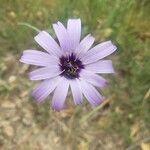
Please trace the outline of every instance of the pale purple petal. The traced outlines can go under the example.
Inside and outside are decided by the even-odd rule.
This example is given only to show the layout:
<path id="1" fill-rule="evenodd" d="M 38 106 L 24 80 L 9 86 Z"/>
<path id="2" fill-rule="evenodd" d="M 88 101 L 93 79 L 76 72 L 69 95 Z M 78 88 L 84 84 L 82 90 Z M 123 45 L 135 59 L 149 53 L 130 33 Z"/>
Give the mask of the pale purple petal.
<path id="1" fill-rule="evenodd" d="M 20 62 L 22 62 L 28 64 L 40 66 L 44 66 L 55 65 L 59 63 L 59 62 L 58 58 L 53 55 L 50 55 L 47 53 L 35 50 L 26 50 L 22 53 L 24 54 L 21 56 Z"/>
<path id="2" fill-rule="evenodd" d="M 97 45 L 86 53 L 83 57 L 82 55 L 81 61 L 82 60 L 84 64 L 87 64 L 95 62 L 109 55 L 114 52 L 117 48 L 115 45 L 113 45 L 111 41 L 107 41 L 102 43 L 101 43 Z"/>
<path id="3" fill-rule="evenodd" d="M 30 80 L 40 80 L 52 78 L 57 76 L 61 74 L 62 71 L 60 71 L 59 67 L 55 66 L 57 67 L 46 67 L 38 69 L 35 70 L 29 73 Z"/>
<path id="4" fill-rule="evenodd" d="M 54 55 L 61 56 L 62 54 L 62 52 L 59 46 L 56 42 L 50 35 L 50 34 L 45 31 L 41 31 L 37 36 L 34 37 L 36 38 L 34 38 L 36 42 L 48 52 L 51 54 L 56 54 Z"/>
<path id="5" fill-rule="evenodd" d="M 61 47 L 64 52 L 69 52 L 71 47 L 69 40 L 67 29 L 65 28 L 61 22 L 56 23 L 58 24 L 53 24 L 53 28 L 57 37 Z"/>
<path id="6" fill-rule="evenodd" d="M 103 101 L 103 96 L 101 96 L 99 92 L 90 84 L 89 83 L 84 81 L 85 80 L 82 80 L 80 81 L 81 87 L 82 92 L 86 98 L 90 103 L 92 106 L 95 106 L 99 104 Z"/>
<path id="7" fill-rule="evenodd" d="M 32 95 L 37 101 L 38 102 L 42 102 L 52 91 L 53 93 L 53 91 L 56 87 L 60 78 L 59 77 L 55 77 L 57 78 L 47 79 L 45 80 L 33 90 Z"/>
<path id="8" fill-rule="evenodd" d="M 56 111 L 58 111 L 62 109 L 66 98 L 69 86 L 69 83 L 67 79 L 63 78 L 62 77 L 62 81 L 60 81 L 58 85 L 57 86 L 57 87 L 54 92 L 54 94 L 52 100 L 52 108 Z"/>
<path id="9" fill-rule="evenodd" d="M 86 69 L 93 72 L 94 73 L 114 73 L 113 64 L 112 66 L 112 61 L 110 60 L 101 60 L 99 61 L 85 66 L 85 70 Z"/>
<path id="10" fill-rule="evenodd" d="M 53 24 L 53 28 L 55 32 L 57 42 L 53 39 L 49 33 L 45 31 L 41 31 L 34 39 L 41 47 L 48 52 L 43 52 L 36 50 L 29 49 L 24 51 L 19 61 L 27 64 L 39 66 L 37 69 L 29 73 L 29 78 L 32 80 L 43 80 L 41 84 L 40 84 L 33 90 L 32 95 L 38 102 L 42 102 L 49 95 L 54 91 L 54 94 L 52 100 L 52 106 L 53 110 L 58 111 L 62 109 L 64 105 L 67 95 L 69 87 L 70 86 L 73 98 L 75 104 L 81 104 L 83 101 L 83 94 L 92 106 L 100 105 L 105 98 L 99 93 L 95 87 L 102 87 L 106 85 L 107 81 L 102 77 L 97 74 L 102 73 L 114 73 L 113 65 L 111 60 L 100 60 L 113 53 L 117 49 L 115 45 L 111 41 L 107 41 L 97 45 L 95 47 L 91 45 L 93 45 L 95 38 L 89 34 L 80 41 L 81 33 L 81 19 L 69 19 L 67 23 L 67 28 L 60 22 Z"/>
<path id="11" fill-rule="evenodd" d="M 90 49 L 94 42 L 95 38 L 92 36 L 90 35 L 92 34 L 88 34 L 87 36 L 83 38 L 83 41 L 82 39 L 79 45 L 78 45 L 75 51 L 76 53 L 79 57 L 80 59 L 83 54 L 84 54 Z"/>
<path id="12" fill-rule="evenodd" d="M 79 19 L 69 19 L 67 25 L 67 29 L 69 37 L 69 38 L 71 45 L 71 50 L 75 50 L 75 48 L 79 45 L 81 33 L 81 20 Z"/>
<path id="13" fill-rule="evenodd" d="M 95 86 L 99 87 L 103 87 L 107 84 L 107 80 L 100 76 L 90 71 L 83 69 L 80 73 L 80 77 L 84 80 L 85 80 Z"/>
<path id="14" fill-rule="evenodd" d="M 81 90 L 80 83 L 79 85 L 79 80 L 77 79 L 73 80 L 70 80 L 70 85 L 73 97 L 74 101 L 74 102 L 76 105 L 81 104 L 83 100 L 83 96 Z"/>

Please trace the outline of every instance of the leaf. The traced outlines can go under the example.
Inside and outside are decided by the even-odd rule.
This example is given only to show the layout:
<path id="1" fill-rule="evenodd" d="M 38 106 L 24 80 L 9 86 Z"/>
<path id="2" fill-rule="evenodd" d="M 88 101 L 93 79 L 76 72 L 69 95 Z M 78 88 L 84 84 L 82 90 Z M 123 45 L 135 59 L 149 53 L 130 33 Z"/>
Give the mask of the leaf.
<path id="1" fill-rule="evenodd" d="M 78 150 L 88 150 L 88 143 L 87 143 L 83 141 L 78 145 Z"/>
<path id="2" fill-rule="evenodd" d="M 141 149 L 144 150 L 150 150 L 150 143 L 142 143 L 141 145 Z"/>
<path id="3" fill-rule="evenodd" d="M 139 123 L 135 123 L 131 126 L 130 133 L 131 138 L 132 137 L 136 136 L 136 135 L 140 129 L 140 124 Z"/>

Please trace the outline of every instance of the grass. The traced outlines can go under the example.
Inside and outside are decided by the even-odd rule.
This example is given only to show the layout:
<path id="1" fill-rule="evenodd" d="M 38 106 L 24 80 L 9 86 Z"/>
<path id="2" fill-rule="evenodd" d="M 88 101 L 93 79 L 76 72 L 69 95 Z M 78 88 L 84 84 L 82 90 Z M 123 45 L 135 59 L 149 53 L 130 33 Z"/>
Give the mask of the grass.
<path id="1" fill-rule="evenodd" d="M 73 17 L 78 18 L 80 17 L 83 23 L 83 36 L 89 32 L 90 32 L 95 36 L 97 42 L 111 39 L 118 47 L 118 51 L 111 58 L 113 60 L 116 72 L 115 76 L 106 76 L 110 82 L 109 86 L 102 91 L 108 98 L 113 97 L 108 107 L 105 109 L 94 111 L 94 114 L 84 122 L 83 125 L 79 123 L 92 109 L 85 105 L 82 107 L 72 108 L 73 112 L 69 119 L 65 120 L 58 118 L 57 121 L 52 118 L 48 121 L 54 121 L 58 126 L 62 124 L 69 130 L 59 135 L 67 137 L 67 133 L 69 133 L 71 148 L 73 149 L 77 149 L 76 144 L 81 143 L 78 141 L 82 140 L 90 146 L 91 142 L 81 135 L 87 130 L 99 133 L 99 129 L 104 132 L 104 135 L 109 135 L 109 133 L 116 134 L 120 137 L 123 142 L 122 147 L 124 149 L 135 143 L 135 139 L 131 137 L 131 128 L 135 123 L 139 123 L 141 126 L 139 133 L 140 136 L 146 130 L 150 136 L 149 126 L 150 122 L 150 105 L 149 96 L 146 97 L 150 88 L 150 54 L 149 50 L 150 42 L 150 34 L 149 30 L 150 23 L 148 22 L 149 12 L 148 14 L 149 9 L 148 0 L 112 0 L 60 0 L 52 0 L 48 1 L 36 0 L 31 1 L 21 0 L 0 0 L 0 7 L 0 69 L 2 69 L 5 64 L 2 60 L 8 55 L 10 54 L 18 57 L 23 50 L 28 48 L 35 47 L 35 43 L 32 41 L 37 32 L 25 26 L 17 25 L 21 22 L 26 22 L 42 30 L 45 29 L 53 34 L 50 24 L 59 20 L 65 23 L 67 19 Z M 47 118 L 53 115 L 57 118 L 59 116 L 53 112 L 49 112 L 47 105 L 43 111 L 42 105 L 37 107 L 44 115 L 40 118 L 38 118 L 41 122 L 47 120 Z M 16 90 L 8 90 L 7 86 L 1 86 L 0 91 L 4 96 L 9 95 L 16 95 L 17 94 Z M 1 80 L 7 80 L 11 74 L 7 74 L 1 70 L 0 76 Z M 103 115 L 105 116 L 107 122 L 102 128 L 99 124 Z M 94 139 L 95 134 L 92 134 Z M 89 132 L 86 133 L 90 136 Z M 24 79 L 24 77 L 19 77 Z"/>

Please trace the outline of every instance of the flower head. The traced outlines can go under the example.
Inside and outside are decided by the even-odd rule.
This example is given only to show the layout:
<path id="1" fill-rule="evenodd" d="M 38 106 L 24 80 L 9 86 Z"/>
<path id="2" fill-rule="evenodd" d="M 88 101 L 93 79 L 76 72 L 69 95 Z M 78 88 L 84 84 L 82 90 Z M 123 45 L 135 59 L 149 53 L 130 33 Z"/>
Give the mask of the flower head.
<path id="1" fill-rule="evenodd" d="M 62 109 L 70 86 L 75 104 L 80 104 L 83 100 L 83 94 L 92 106 L 95 106 L 99 104 L 103 101 L 103 96 L 98 92 L 94 86 L 98 87 L 102 87 L 106 85 L 107 81 L 103 77 L 97 74 L 114 73 L 114 71 L 111 60 L 100 60 L 113 53 L 117 49 L 115 45 L 113 45 L 111 41 L 104 42 L 92 47 L 95 39 L 89 34 L 80 41 L 81 31 L 81 19 L 69 19 L 67 25 L 66 29 L 63 24 L 59 22 L 53 24 L 53 28 L 56 34 L 59 44 L 52 38 L 50 34 L 45 31 L 41 31 L 34 39 L 46 52 L 35 50 L 30 49 L 24 51 L 20 61 L 24 63 L 39 66 L 39 68 L 29 73 L 30 80 L 42 80 L 42 82 L 33 90 L 32 95 L 38 102 L 42 102 L 46 97 L 54 91 L 54 94 L 52 100 L 52 108 L 57 111 Z"/>

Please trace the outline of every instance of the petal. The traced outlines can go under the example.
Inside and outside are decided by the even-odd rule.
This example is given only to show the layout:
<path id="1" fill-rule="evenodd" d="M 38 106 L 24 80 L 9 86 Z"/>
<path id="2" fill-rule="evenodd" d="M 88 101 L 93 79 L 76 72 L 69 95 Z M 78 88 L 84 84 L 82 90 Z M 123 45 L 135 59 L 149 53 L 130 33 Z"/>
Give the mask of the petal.
<path id="1" fill-rule="evenodd" d="M 83 96 L 81 90 L 80 83 L 79 85 L 79 80 L 77 79 L 75 80 L 70 80 L 70 85 L 73 97 L 74 101 L 74 102 L 76 105 L 81 104 L 83 100 Z"/>
<path id="2" fill-rule="evenodd" d="M 113 45 L 111 41 L 106 41 L 108 42 L 104 42 L 100 44 L 99 44 L 86 53 L 83 57 L 82 55 L 81 61 L 82 60 L 84 64 L 87 64 L 95 62 L 109 55 L 114 52 L 117 48 L 115 45 Z"/>
<path id="3" fill-rule="evenodd" d="M 85 80 L 90 83 L 94 85 L 95 86 L 100 87 L 104 87 L 106 85 L 107 81 L 108 80 L 106 80 L 102 77 L 90 71 L 83 69 L 80 74 L 80 77 L 84 80 Z"/>
<path id="4" fill-rule="evenodd" d="M 32 95 L 37 101 L 37 102 L 41 102 L 55 89 L 57 85 L 60 78 L 58 77 L 54 78 L 45 80 L 33 90 Z"/>
<path id="5" fill-rule="evenodd" d="M 61 47 L 64 52 L 69 52 L 70 51 L 70 47 L 71 47 L 69 42 L 68 39 L 68 35 L 67 30 L 63 25 L 62 23 L 58 22 L 57 24 L 53 24 L 53 28 L 55 32 Z"/>
<path id="6" fill-rule="evenodd" d="M 56 89 L 55 88 L 54 94 L 52 100 L 52 108 L 56 111 L 58 111 L 62 109 L 66 98 L 69 86 L 69 83 L 67 79 L 63 78 L 62 77 L 62 81 L 60 81 Z"/>
<path id="7" fill-rule="evenodd" d="M 35 50 L 26 50 L 22 53 L 24 54 L 21 56 L 20 62 L 22 62 L 28 64 L 40 66 L 44 66 L 55 65 L 59 63 L 59 62 L 58 58 L 52 55 L 50 55 L 47 53 Z"/>
<path id="8" fill-rule="evenodd" d="M 79 58 L 89 50 L 93 44 L 95 39 L 92 35 L 91 37 L 91 34 L 89 34 L 84 38 L 83 39 L 80 43 L 76 49 L 76 52 L 79 56 Z"/>
<path id="9" fill-rule="evenodd" d="M 79 19 L 69 19 L 67 25 L 67 30 L 70 38 L 69 38 L 71 45 L 71 50 L 75 50 L 75 48 L 79 45 L 81 33 L 81 20 Z"/>
<path id="10" fill-rule="evenodd" d="M 59 67 L 43 67 L 45 68 L 40 68 L 33 71 L 29 73 L 30 80 L 40 80 L 52 78 L 57 76 L 61 74 L 61 70 L 60 72 Z"/>
<path id="11" fill-rule="evenodd" d="M 80 80 L 81 88 L 82 92 L 86 98 L 90 103 L 92 106 L 95 106 L 101 103 L 103 99 L 103 98 L 99 93 L 92 85 L 87 82 L 83 81 L 85 80 Z"/>
<path id="12" fill-rule="evenodd" d="M 47 51 L 51 54 L 51 53 L 57 55 L 57 56 L 61 56 L 62 54 L 62 52 L 59 46 L 56 42 L 50 35 L 50 34 L 45 31 L 41 31 L 37 36 L 34 37 L 36 38 L 34 38 L 37 43 Z"/>
<path id="13" fill-rule="evenodd" d="M 112 61 L 110 60 L 101 60 L 99 61 L 85 66 L 85 70 L 86 69 L 93 72 L 94 73 L 114 73 L 113 64 L 112 66 Z"/>

